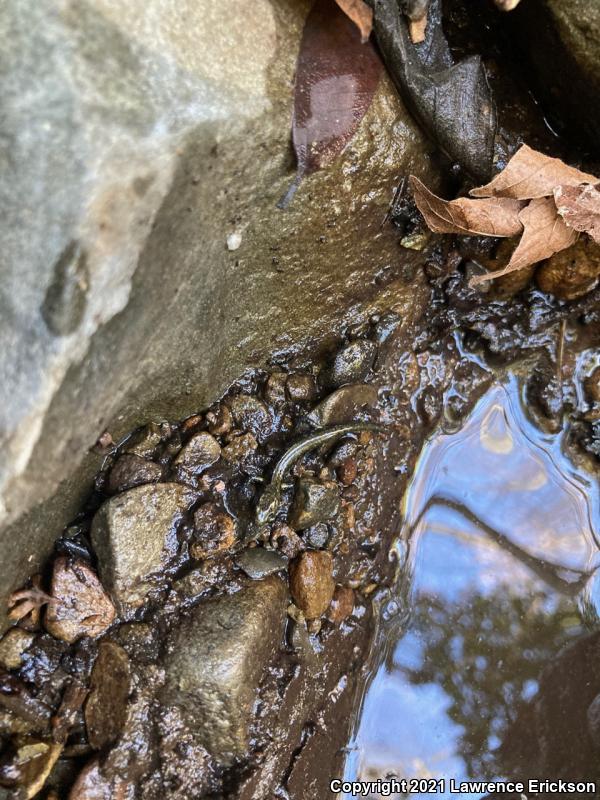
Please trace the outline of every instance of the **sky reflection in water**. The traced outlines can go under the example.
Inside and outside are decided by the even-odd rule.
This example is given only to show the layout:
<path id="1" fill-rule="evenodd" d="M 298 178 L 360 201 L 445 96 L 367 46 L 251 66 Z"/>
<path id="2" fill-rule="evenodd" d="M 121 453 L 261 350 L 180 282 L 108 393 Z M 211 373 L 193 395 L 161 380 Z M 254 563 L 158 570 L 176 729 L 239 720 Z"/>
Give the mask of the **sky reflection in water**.
<path id="1" fill-rule="evenodd" d="M 383 627 L 380 663 L 373 670 L 347 758 L 346 779 L 376 779 L 390 773 L 406 778 L 419 777 L 490 779 L 512 776 L 511 762 L 501 746 L 520 706 L 536 696 L 540 671 L 562 646 L 584 633 L 580 610 L 585 607 L 588 624 L 595 615 L 593 571 L 600 559 L 591 520 L 597 519 L 598 493 L 591 476 L 573 466 L 561 453 L 561 436 L 542 433 L 523 415 L 516 378 L 487 392 L 459 434 L 435 436 L 423 452 L 404 502 L 405 522 L 401 538 L 408 543 L 406 573 L 410 577 L 410 620 L 401 631 Z"/>

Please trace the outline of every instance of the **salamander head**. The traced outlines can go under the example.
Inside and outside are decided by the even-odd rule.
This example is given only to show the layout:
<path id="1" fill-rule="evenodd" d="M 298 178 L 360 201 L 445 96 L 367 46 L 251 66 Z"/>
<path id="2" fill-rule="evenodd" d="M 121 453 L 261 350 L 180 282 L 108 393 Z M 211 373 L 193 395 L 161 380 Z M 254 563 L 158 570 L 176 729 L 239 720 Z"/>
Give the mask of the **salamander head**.
<path id="1" fill-rule="evenodd" d="M 269 485 L 263 492 L 256 506 L 256 522 L 260 525 L 266 524 L 274 519 L 281 502 L 280 493 L 273 485 Z"/>

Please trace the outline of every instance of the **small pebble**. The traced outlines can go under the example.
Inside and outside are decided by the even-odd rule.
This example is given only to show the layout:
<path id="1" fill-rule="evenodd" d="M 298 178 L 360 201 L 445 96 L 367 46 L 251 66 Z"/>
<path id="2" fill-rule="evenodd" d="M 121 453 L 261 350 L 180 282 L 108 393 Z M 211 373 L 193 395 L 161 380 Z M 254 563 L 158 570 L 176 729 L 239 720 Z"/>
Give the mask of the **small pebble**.
<path id="1" fill-rule="evenodd" d="M 359 448 L 357 440 L 353 438 L 344 440 L 334 448 L 328 460 L 329 466 L 336 468 L 342 465 L 346 460 L 355 456 Z"/>
<path id="2" fill-rule="evenodd" d="M 351 615 L 354 609 L 355 595 L 353 590 L 349 587 L 337 586 L 335 590 L 331 604 L 327 612 L 327 617 L 333 624 L 338 625 Z"/>
<path id="3" fill-rule="evenodd" d="M 298 556 L 290 566 L 290 591 L 295 604 L 303 613 L 307 620 L 315 619 L 321 616 L 329 607 L 335 590 L 335 585 L 332 575 L 332 557 L 327 551 L 309 551 Z"/>
<path id="4" fill-rule="evenodd" d="M 318 427 L 351 422 L 355 421 L 362 411 L 373 408 L 376 404 L 378 399 L 378 392 L 376 387 L 366 384 L 350 384 L 336 390 L 315 407 L 308 416 L 309 420 Z"/>
<path id="5" fill-rule="evenodd" d="M 326 369 L 322 377 L 323 384 L 331 388 L 338 388 L 347 384 L 353 384 L 362 382 L 372 368 L 377 352 L 377 345 L 372 341 L 360 339 L 350 343 L 338 352 L 330 366 Z"/>
<path id="6" fill-rule="evenodd" d="M 325 485 L 311 478 L 301 478 L 297 483 L 294 499 L 290 513 L 290 526 L 296 530 L 303 530 L 317 523 L 324 522 L 335 516 L 339 508 L 340 500 L 337 488 L 333 485 Z"/>
<path id="7" fill-rule="evenodd" d="M 262 441 L 271 431 L 272 422 L 271 415 L 268 408 L 263 401 L 252 395 L 241 394 L 231 398 L 228 402 L 236 427 L 255 436 L 258 441 Z"/>
<path id="8" fill-rule="evenodd" d="M 265 397 L 267 401 L 276 405 L 285 403 L 286 396 L 286 382 L 289 376 L 284 372 L 274 372 L 268 378 L 265 389 Z"/>
<path id="9" fill-rule="evenodd" d="M 235 436 L 233 436 L 227 445 L 223 448 L 222 453 L 223 458 L 229 462 L 242 462 L 252 455 L 258 446 L 258 442 L 252 433 L 248 433 Z"/>
<path id="10" fill-rule="evenodd" d="M 227 550 L 232 547 L 236 539 L 236 524 L 234 519 L 214 503 L 205 503 L 198 508 L 194 515 L 194 529 L 193 540 L 190 546 L 190 554 L 194 559 L 201 560 L 212 556 L 221 551 Z"/>
<path id="11" fill-rule="evenodd" d="M 242 234 L 237 231 L 228 235 L 227 240 L 227 247 L 229 251 L 236 251 L 241 246 L 242 240 Z"/>
<path id="12" fill-rule="evenodd" d="M 322 523 L 319 523 L 308 528 L 304 532 L 304 539 L 308 547 L 316 550 L 325 548 L 329 538 L 329 530 L 326 524 Z"/>
<path id="13" fill-rule="evenodd" d="M 259 580 L 269 575 L 287 568 L 288 559 L 276 552 L 260 547 L 256 547 L 245 550 L 235 558 L 235 564 L 247 575 L 254 580 Z"/>
<path id="14" fill-rule="evenodd" d="M 221 447 L 215 438 L 209 432 L 199 432 L 193 436 L 181 450 L 174 461 L 174 465 L 194 474 L 199 474 L 218 461 L 221 455 Z"/>
<path id="15" fill-rule="evenodd" d="M 134 454 L 144 458 L 153 456 L 160 443 L 170 435 L 170 426 L 166 423 L 151 423 L 139 431 L 131 436 L 127 442 L 123 452 Z"/>
<path id="16" fill-rule="evenodd" d="M 600 272 L 600 247 L 587 236 L 581 236 L 576 243 L 567 249 L 555 254 L 538 268 L 536 274 L 536 281 L 540 289 L 553 295 L 561 300 L 574 300 L 586 294 L 596 285 Z"/>
<path id="17" fill-rule="evenodd" d="M 216 411 L 209 411 L 206 416 L 209 432 L 213 435 L 224 435 L 230 432 L 233 426 L 233 417 L 229 408 L 224 404 L 220 404 Z"/>
<path id="18" fill-rule="evenodd" d="M 160 465 L 132 453 L 125 453 L 118 458 L 110 471 L 107 487 L 109 493 L 114 494 L 122 492 L 140 485 L 160 480 L 162 473 Z"/>
<path id="19" fill-rule="evenodd" d="M 95 638 L 105 633 L 115 619 L 115 609 L 111 600 L 103 588 L 96 574 L 86 562 L 71 560 L 65 557 L 55 559 L 52 580 L 52 595 L 54 602 L 48 604 L 44 621 L 45 628 L 51 635 L 70 644 L 85 636 Z"/>
<path id="20" fill-rule="evenodd" d="M 358 472 L 357 461 L 353 458 L 349 458 L 337 467 L 336 473 L 339 480 L 344 486 L 348 486 L 353 483 L 357 476 Z"/>
<path id="21" fill-rule="evenodd" d="M 305 546 L 303 541 L 292 528 L 284 524 L 276 527 L 271 536 L 271 542 L 281 553 L 289 558 L 294 558 L 303 550 Z"/>
<path id="22" fill-rule="evenodd" d="M 34 634 L 17 627 L 14 627 L 9 629 L 0 641 L 0 666 L 7 670 L 17 669 L 21 666 L 23 654 L 34 640 Z"/>
<path id="23" fill-rule="evenodd" d="M 312 402 L 316 396 L 317 391 L 316 382 L 313 375 L 306 373 L 295 373 L 288 376 L 286 386 L 287 395 L 292 402 L 301 403 L 305 403 Z"/>

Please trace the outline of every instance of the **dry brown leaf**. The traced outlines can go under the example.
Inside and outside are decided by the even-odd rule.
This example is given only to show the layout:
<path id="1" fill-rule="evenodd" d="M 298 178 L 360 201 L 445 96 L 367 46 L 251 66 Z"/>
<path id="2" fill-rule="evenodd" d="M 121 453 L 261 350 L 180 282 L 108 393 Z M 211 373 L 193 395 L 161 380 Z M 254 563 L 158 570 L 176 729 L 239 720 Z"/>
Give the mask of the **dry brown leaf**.
<path id="1" fill-rule="evenodd" d="M 600 244 L 600 192 L 597 186 L 587 184 L 579 186 L 558 186 L 554 191 L 555 202 L 558 213 L 569 227 L 581 232 L 586 232 L 596 243 Z"/>
<path id="2" fill-rule="evenodd" d="M 373 18 L 373 12 L 370 6 L 363 0 L 336 0 L 337 4 L 344 12 L 357 26 L 361 34 L 363 44 L 368 40 L 372 30 Z"/>
<path id="3" fill-rule="evenodd" d="M 510 160 L 505 168 L 489 184 L 470 190 L 471 197 L 504 197 L 522 200 L 552 196 L 556 186 L 576 186 L 580 184 L 598 184 L 598 178 L 567 165 L 559 159 L 548 157 L 524 144 Z"/>
<path id="4" fill-rule="evenodd" d="M 436 233 L 457 233 L 467 235 L 484 235 L 502 237 L 509 237 L 517 235 L 523 231 L 523 225 L 518 215 L 525 204 L 521 201 L 508 198 L 490 198 L 474 200 L 467 198 L 461 198 L 450 201 L 445 200 L 435 195 L 414 175 L 410 179 L 415 201 L 429 228 Z"/>
<path id="5" fill-rule="evenodd" d="M 513 272 L 546 259 L 558 252 L 574 244 L 578 237 L 578 232 L 568 226 L 557 213 L 553 198 L 535 198 L 518 214 L 524 228 L 522 237 L 509 262 L 504 269 L 484 275 L 477 276 L 471 279 L 470 285 L 474 286 L 481 283 Z"/>

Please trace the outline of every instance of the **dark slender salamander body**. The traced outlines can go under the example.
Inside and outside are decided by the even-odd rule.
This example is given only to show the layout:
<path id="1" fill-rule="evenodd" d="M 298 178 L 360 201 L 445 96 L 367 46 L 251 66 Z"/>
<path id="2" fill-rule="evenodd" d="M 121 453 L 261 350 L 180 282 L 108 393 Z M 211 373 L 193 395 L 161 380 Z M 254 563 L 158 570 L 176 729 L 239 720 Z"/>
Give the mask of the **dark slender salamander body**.
<path id="1" fill-rule="evenodd" d="M 288 469 L 301 457 L 307 452 L 316 447 L 334 442 L 346 434 L 364 431 L 389 432 L 389 427 L 374 423 L 362 422 L 356 422 L 335 426 L 317 431 L 292 445 L 283 455 L 275 467 L 270 484 L 266 487 L 257 504 L 256 511 L 256 522 L 262 526 L 274 518 L 281 503 L 281 496 L 283 485 L 283 479 Z"/>

